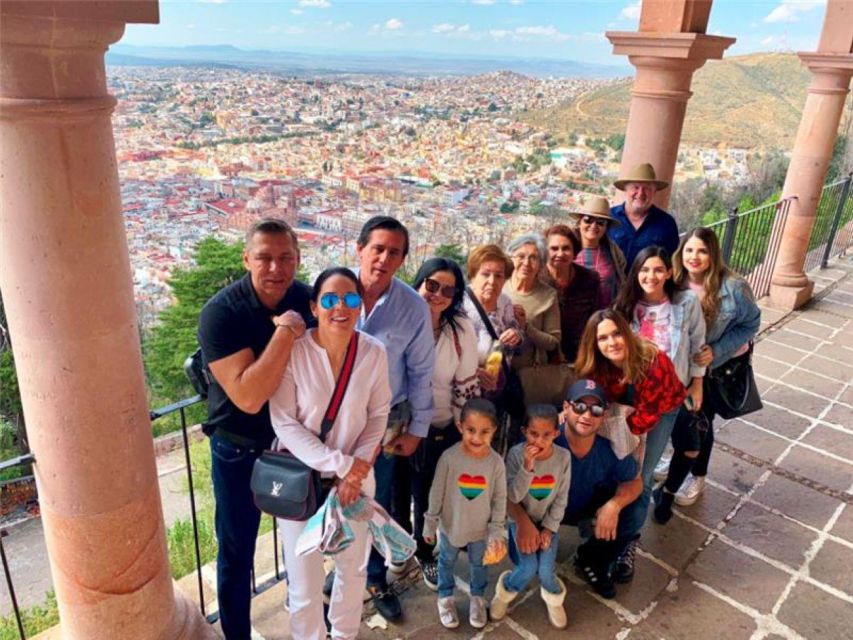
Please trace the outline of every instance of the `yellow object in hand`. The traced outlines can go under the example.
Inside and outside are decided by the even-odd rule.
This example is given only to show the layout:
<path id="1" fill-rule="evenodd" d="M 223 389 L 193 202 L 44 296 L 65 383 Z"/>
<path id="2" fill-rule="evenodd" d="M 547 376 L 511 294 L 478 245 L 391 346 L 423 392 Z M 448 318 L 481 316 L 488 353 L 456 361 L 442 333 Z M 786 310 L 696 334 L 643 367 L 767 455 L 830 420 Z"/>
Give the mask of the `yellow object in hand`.
<path id="1" fill-rule="evenodd" d="M 484 367 L 491 377 L 496 377 L 499 373 L 502 361 L 503 355 L 500 351 L 494 351 L 489 354 L 486 360 Z"/>

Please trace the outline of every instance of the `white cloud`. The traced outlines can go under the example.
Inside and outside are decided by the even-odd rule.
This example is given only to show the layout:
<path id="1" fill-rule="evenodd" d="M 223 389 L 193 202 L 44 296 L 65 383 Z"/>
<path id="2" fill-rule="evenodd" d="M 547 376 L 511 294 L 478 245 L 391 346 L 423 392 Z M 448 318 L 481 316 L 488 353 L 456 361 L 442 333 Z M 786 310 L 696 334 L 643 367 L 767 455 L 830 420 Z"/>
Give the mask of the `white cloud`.
<path id="1" fill-rule="evenodd" d="M 396 18 L 390 18 L 385 24 L 385 28 L 392 31 L 401 29 L 405 25 L 402 21 Z"/>
<path id="2" fill-rule="evenodd" d="M 495 0 L 472 0 L 472 3 L 476 5 L 493 5 L 495 2 Z"/>
<path id="3" fill-rule="evenodd" d="M 448 33 L 453 31 L 456 29 L 455 25 L 448 23 L 442 23 L 433 26 L 431 30 L 435 33 Z"/>
<path id="4" fill-rule="evenodd" d="M 466 33 L 470 31 L 470 27 L 468 24 L 464 24 L 466 25 L 459 26 L 457 30 L 460 33 Z"/>
<path id="5" fill-rule="evenodd" d="M 619 18 L 625 20 L 634 20 L 639 19 L 641 12 L 641 0 L 636 0 L 622 9 L 620 13 Z"/>
<path id="6" fill-rule="evenodd" d="M 489 31 L 489 35 L 493 38 L 497 40 L 503 39 L 511 35 L 511 32 L 507 30 L 502 30 L 494 29 Z"/>
<path id="7" fill-rule="evenodd" d="M 510 4 L 513 5 L 522 5 L 524 2 L 524 0 L 510 0 Z"/>
<path id="8" fill-rule="evenodd" d="M 570 39 L 569 35 L 562 33 L 555 27 L 551 25 L 548 26 L 538 25 L 531 26 L 517 27 L 514 31 L 515 38 L 521 40 L 526 40 L 534 38 L 557 41 L 564 41 Z"/>
<path id="9" fill-rule="evenodd" d="M 302 7 L 319 8 L 325 9 L 331 7 L 331 2 L 328 0 L 298 0 L 298 6 Z"/>
<path id="10" fill-rule="evenodd" d="M 292 9 L 291 8 L 290 13 L 297 16 L 300 15 L 304 13 L 302 9 Z"/>
<path id="11" fill-rule="evenodd" d="M 808 12 L 816 8 L 826 4 L 826 0 L 781 0 L 780 4 L 771 11 L 763 20 L 768 23 L 787 22 L 797 22 L 800 18 L 799 14 Z"/>

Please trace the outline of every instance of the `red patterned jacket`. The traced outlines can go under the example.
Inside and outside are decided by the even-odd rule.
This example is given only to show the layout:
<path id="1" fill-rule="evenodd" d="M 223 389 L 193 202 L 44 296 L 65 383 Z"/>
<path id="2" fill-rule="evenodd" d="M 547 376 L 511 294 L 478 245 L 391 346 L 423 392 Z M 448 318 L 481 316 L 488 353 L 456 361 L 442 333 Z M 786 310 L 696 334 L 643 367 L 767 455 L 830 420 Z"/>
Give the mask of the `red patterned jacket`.
<path id="1" fill-rule="evenodd" d="M 687 394 L 687 390 L 678 378 L 673 363 L 665 353 L 660 351 L 650 365 L 645 378 L 634 386 L 633 406 L 635 410 L 627 419 L 627 423 L 632 433 L 639 435 L 652 431 L 662 415 L 678 407 L 684 400 Z M 628 385 L 619 381 L 619 374 L 615 373 L 604 380 L 596 381 L 605 388 L 609 401 L 614 402 L 619 401 L 627 390 Z"/>

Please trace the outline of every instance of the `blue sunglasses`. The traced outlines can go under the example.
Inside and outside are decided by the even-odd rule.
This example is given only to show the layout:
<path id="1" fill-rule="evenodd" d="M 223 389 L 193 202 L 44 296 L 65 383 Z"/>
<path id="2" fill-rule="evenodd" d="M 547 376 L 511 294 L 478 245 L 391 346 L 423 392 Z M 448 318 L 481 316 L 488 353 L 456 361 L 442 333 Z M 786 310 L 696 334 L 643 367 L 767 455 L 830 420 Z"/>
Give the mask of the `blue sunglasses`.
<path id="1" fill-rule="evenodd" d="M 344 294 L 343 298 L 336 293 L 324 293 L 320 298 L 320 304 L 323 309 L 330 310 L 337 306 L 342 299 L 345 306 L 351 309 L 357 309 L 361 304 L 361 296 L 355 292 L 349 292 Z"/>

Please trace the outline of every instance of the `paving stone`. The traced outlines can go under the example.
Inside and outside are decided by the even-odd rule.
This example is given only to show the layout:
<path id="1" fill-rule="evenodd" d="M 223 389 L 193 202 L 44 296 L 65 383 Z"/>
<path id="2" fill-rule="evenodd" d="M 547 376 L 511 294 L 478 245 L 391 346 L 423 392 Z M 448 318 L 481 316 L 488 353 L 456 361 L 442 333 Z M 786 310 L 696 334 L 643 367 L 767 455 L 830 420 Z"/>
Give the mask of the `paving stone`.
<path id="1" fill-rule="evenodd" d="M 824 325 L 829 327 L 836 328 L 844 324 L 845 320 L 835 315 L 809 307 L 802 310 L 802 315 L 800 316 Z"/>
<path id="2" fill-rule="evenodd" d="M 619 620 L 614 612 L 588 592 L 585 584 L 577 584 L 573 575 L 570 579 L 563 579 L 567 586 L 567 595 L 564 605 L 568 619 L 568 628 L 564 631 L 559 631 L 553 628 L 548 621 L 546 609 L 539 595 L 538 585 L 524 602 L 510 610 L 509 617 L 527 631 L 542 639 L 558 637 L 568 634 L 575 638 L 612 639 L 625 624 Z"/>
<path id="3" fill-rule="evenodd" d="M 2 540 L 14 589 L 19 606 L 25 608 L 44 602 L 46 592 L 52 588 L 49 563 L 41 518 L 33 518 L 8 528 L 9 535 Z M 11 601 L 5 578 L 0 578 L 0 616 L 4 616 L 12 612 Z"/>
<path id="4" fill-rule="evenodd" d="M 787 437 L 793 439 L 797 439 L 809 426 L 811 422 L 804 418 L 793 414 L 787 409 L 768 405 L 766 396 L 764 406 L 760 411 L 744 416 L 743 420 L 759 425 L 773 432 Z"/>
<path id="5" fill-rule="evenodd" d="M 853 429 L 853 409 L 839 404 L 834 404 L 827 414 L 824 417 L 825 420 L 849 429 Z"/>
<path id="6" fill-rule="evenodd" d="M 808 583 L 798 582 L 787 599 L 782 605 L 777 617 L 780 621 L 796 631 L 803 637 L 813 639 L 832 639 L 848 637 L 853 626 L 853 605 L 830 595 Z"/>
<path id="7" fill-rule="evenodd" d="M 826 485 L 831 488 L 841 491 L 848 492 L 851 484 L 851 465 L 838 461 L 802 447 L 795 446 L 780 464 L 781 467 Z"/>
<path id="8" fill-rule="evenodd" d="M 725 432 L 714 435 L 717 440 L 764 460 L 773 462 L 789 445 L 788 441 L 776 435 L 768 433 L 735 419 Z"/>
<path id="9" fill-rule="evenodd" d="M 697 556 L 696 560 L 686 569 L 688 574 L 718 591 L 763 613 L 769 613 L 788 583 L 789 575 L 760 559 L 751 556 L 717 539 Z"/>
<path id="10" fill-rule="evenodd" d="M 801 441 L 853 461 L 853 433 L 847 433 L 828 427 L 818 424 Z"/>
<path id="11" fill-rule="evenodd" d="M 814 304 L 815 309 L 840 316 L 849 318 L 853 317 L 853 307 L 824 299 Z"/>
<path id="12" fill-rule="evenodd" d="M 818 553 L 809 565 L 809 575 L 814 579 L 832 586 L 848 594 L 853 594 L 853 574 L 850 570 L 851 550 L 847 547 L 831 540 L 826 540 Z"/>
<path id="13" fill-rule="evenodd" d="M 797 364 L 806 354 L 789 348 L 784 344 L 779 344 L 770 340 L 775 340 L 776 332 L 767 334 L 767 338 L 757 344 L 755 351 L 760 354 L 765 354 L 773 359 L 792 364 Z"/>
<path id="14" fill-rule="evenodd" d="M 789 516 L 819 529 L 823 528 L 837 508 L 840 501 L 778 475 L 774 474 L 760 487 L 753 494 L 752 499 L 769 507 L 774 508 Z"/>
<path id="15" fill-rule="evenodd" d="M 738 497 L 712 486 L 706 485 L 706 489 L 696 503 L 686 507 L 675 505 L 674 510 L 676 514 L 680 513 L 708 527 L 714 527 L 728 515 L 739 501 Z"/>
<path id="16" fill-rule="evenodd" d="M 665 526 L 657 525 L 650 518 L 643 530 L 640 544 L 642 549 L 658 558 L 680 572 L 684 569 L 688 562 L 707 538 L 709 534 L 705 530 L 683 518 L 674 517 Z"/>
<path id="17" fill-rule="evenodd" d="M 839 396 L 839 400 L 848 404 L 853 405 L 853 385 L 851 385 Z M 850 354 L 850 357 L 853 358 L 853 350 Z"/>
<path id="18" fill-rule="evenodd" d="M 664 569 L 652 561 L 648 559 L 638 555 L 635 562 L 635 578 L 627 585 L 617 585 L 617 594 L 616 601 L 633 613 L 637 614 L 647 608 L 656 597 L 667 585 L 671 577 Z"/>
<path id="19" fill-rule="evenodd" d="M 819 376 L 800 369 L 796 369 L 785 374 L 780 381 L 791 387 L 795 387 L 827 398 L 827 401 L 835 397 L 842 389 L 846 384 L 838 380 L 830 380 L 825 377 Z"/>
<path id="20" fill-rule="evenodd" d="M 842 361 L 849 360 L 853 353 L 845 353 L 847 350 L 841 350 L 837 344 L 830 344 L 822 347 L 818 350 L 817 355 L 809 355 L 798 365 L 804 368 L 827 376 L 843 383 L 849 383 L 853 378 L 853 368 Z"/>
<path id="21" fill-rule="evenodd" d="M 728 453 L 715 449 L 712 454 L 709 465 L 709 477 L 724 486 L 740 494 L 748 492 L 754 485 L 762 474 L 763 470 Z"/>
<path id="22" fill-rule="evenodd" d="M 773 333 L 772 338 L 775 342 L 804 351 L 815 351 L 821 344 L 823 340 L 816 338 L 807 336 L 789 331 L 784 327 Z"/>
<path id="23" fill-rule="evenodd" d="M 776 387 L 762 396 L 762 399 L 806 415 L 817 416 L 831 403 L 827 400 L 785 387 Z"/>
<path id="24" fill-rule="evenodd" d="M 772 359 L 761 354 L 756 350 L 753 356 L 752 364 L 755 373 L 771 378 L 777 378 L 788 371 L 790 365 L 786 364 L 782 364 L 775 359 Z"/>
<path id="25" fill-rule="evenodd" d="M 724 534 L 735 541 L 752 548 L 766 556 L 784 563 L 796 570 L 805 562 L 805 555 L 818 534 L 750 503 L 745 503 L 724 529 Z"/>
<path id="26" fill-rule="evenodd" d="M 661 594 L 658 604 L 646 620 L 633 629 L 628 637 L 632 640 L 642 639 L 655 640 L 662 638 L 669 640 L 718 640 L 722 638 L 729 640 L 749 639 L 756 628 L 756 624 L 751 617 L 739 611 L 722 600 L 696 586 L 690 579 L 680 578 L 676 590 Z"/>
<path id="27" fill-rule="evenodd" d="M 808 321 L 800 317 L 785 323 L 784 328 L 799 333 L 803 333 L 815 338 L 822 339 L 827 339 L 831 336 L 833 329 L 823 325 Z"/>
<path id="28" fill-rule="evenodd" d="M 831 531 L 831 533 L 848 541 L 853 542 L 853 508 L 848 504 L 842 512 Z"/>

